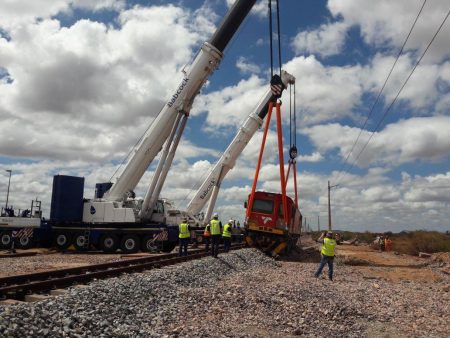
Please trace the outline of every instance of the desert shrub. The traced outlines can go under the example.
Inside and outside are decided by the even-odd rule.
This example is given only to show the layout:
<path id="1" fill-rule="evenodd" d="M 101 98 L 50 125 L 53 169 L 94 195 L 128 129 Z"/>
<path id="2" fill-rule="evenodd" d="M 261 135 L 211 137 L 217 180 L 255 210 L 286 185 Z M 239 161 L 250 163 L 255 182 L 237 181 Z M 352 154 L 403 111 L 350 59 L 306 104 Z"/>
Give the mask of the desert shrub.
<path id="1" fill-rule="evenodd" d="M 416 255 L 420 252 L 434 253 L 437 252 L 450 252 L 450 236 L 444 233 L 433 231 L 418 230 L 412 232 L 396 234 L 392 235 L 393 245 L 393 250 L 403 253 L 414 255 Z"/>

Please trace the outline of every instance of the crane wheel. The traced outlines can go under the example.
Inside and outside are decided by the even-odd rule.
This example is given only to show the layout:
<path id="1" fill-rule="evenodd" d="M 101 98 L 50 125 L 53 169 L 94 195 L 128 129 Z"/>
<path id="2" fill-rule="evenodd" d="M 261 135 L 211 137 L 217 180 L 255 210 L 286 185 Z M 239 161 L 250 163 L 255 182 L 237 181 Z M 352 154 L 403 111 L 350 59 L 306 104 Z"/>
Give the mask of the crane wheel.
<path id="1" fill-rule="evenodd" d="M 71 243 L 71 239 L 69 235 L 70 234 L 62 233 L 57 233 L 54 237 L 54 245 L 60 250 L 65 250 L 69 247 Z"/>
<path id="2" fill-rule="evenodd" d="M 11 247 L 12 237 L 11 232 L 7 231 L 5 231 L 0 233 L 0 248 L 4 249 L 8 249 Z"/>
<path id="3" fill-rule="evenodd" d="M 134 253 L 139 251 L 140 247 L 140 241 L 138 236 L 134 235 L 126 235 L 122 238 L 120 247 L 123 253 Z"/>
<path id="4" fill-rule="evenodd" d="M 31 248 L 33 243 L 32 238 L 33 237 L 23 236 L 19 238 L 16 238 L 15 241 L 15 246 L 18 248 L 23 249 L 27 249 Z"/>
<path id="5" fill-rule="evenodd" d="M 84 233 L 78 233 L 76 234 L 75 234 L 73 242 L 74 246 L 75 247 L 77 251 L 84 251 L 88 249 L 88 246 L 87 239 Z"/>
<path id="6" fill-rule="evenodd" d="M 100 242 L 100 248 L 103 252 L 108 253 L 113 253 L 118 249 L 119 245 L 119 241 L 117 236 L 113 234 L 106 234 L 101 237 Z"/>
<path id="7" fill-rule="evenodd" d="M 165 241 L 162 245 L 162 251 L 166 253 L 168 253 L 174 250 L 177 244 L 178 243 L 174 242 Z"/>

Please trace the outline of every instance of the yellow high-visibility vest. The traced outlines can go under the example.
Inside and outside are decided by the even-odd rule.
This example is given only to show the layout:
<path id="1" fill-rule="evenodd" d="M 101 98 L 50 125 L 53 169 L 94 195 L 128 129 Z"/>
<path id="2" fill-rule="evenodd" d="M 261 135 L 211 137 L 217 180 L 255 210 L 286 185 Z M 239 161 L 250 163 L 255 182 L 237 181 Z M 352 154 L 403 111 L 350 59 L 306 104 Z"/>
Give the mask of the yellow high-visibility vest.
<path id="1" fill-rule="evenodd" d="M 336 243 L 335 239 L 325 237 L 324 240 L 324 244 L 323 242 L 321 253 L 326 256 L 334 256 L 335 254 L 334 249 L 336 245 Z"/>
<path id="2" fill-rule="evenodd" d="M 190 233 L 188 228 L 189 226 L 189 224 L 185 223 L 181 223 L 179 226 L 179 238 L 190 238 Z"/>
<path id="3" fill-rule="evenodd" d="M 231 230 L 231 225 L 227 223 L 227 224 L 224 225 L 222 236 L 225 237 L 231 237 L 231 233 L 230 228 Z"/>
<path id="4" fill-rule="evenodd" d="M 213 235 L 219 235 L 221 234 L 220 225 L 220 221 L 218 220 L 213 219 L 210 221 L 211 233 Z"/>

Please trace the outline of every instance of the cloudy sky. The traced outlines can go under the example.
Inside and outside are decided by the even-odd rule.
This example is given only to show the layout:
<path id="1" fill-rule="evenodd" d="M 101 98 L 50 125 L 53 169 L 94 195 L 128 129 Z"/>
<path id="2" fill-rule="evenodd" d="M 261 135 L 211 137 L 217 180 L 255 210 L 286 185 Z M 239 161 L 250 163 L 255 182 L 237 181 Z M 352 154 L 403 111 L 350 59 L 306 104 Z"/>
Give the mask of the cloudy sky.
<path id="1" fill-rule="evenodd" d="M 450 19 L 446 22 L 392 106 L 393 101 L 450 9 L 449 0 L 428 0 L 376 105 L 376 100 L 424 0 L 314 0 L 294 1 L 280 1 L 283 67 L 296 77 L 298 184 L 301 210 L 311 227 L 317 228 L 318 216 L 323 229 L 327 222 L 327 180 L 339 186 L 332 190 L 333 223 L 335 228 L 365 231 L 396 231 L 418 229 L 450 230 Z M 0 1 L 0 194 L 0 204 L 5 204 L 9 169 L 13 169 L 9 202 L 18 208 L 27 208 L 34 197 L 42 200 L 45 215 L 49 214 L 53 174 L 63 174 L 86 177 L 85 197 L 93 197 L 95 182 L 107 182 L 182 79 L 182 69 L 192 61 L 203 41 L 209 39 L 233 0 L 180 0 L 176 1 L 98 0 Z M 237 129 L 267 89 L 270 73 L 267 1 L 260 0 L 225 51 L 224 60 L 195 101 L 184 136 L 163 193 L 181 208 L 187 204 L 207 172 L 233 138 Z M 252 140 L 222 186 L 217 207 L 222 219 L 244 217 L 243 203 L 249 193 L 261 139 L 261 131 Z M 270 132 L 259 185 L 260 189 L 279 191 L 275 129 Z M 135 190 L 142 197 L 151 179 L 156 160 Z M 289 122 L 289 96 L 285 92 L 283 113 L 285 125 Z M 285 147 L 289 142 L 289 133 L 285 130 Z"/>

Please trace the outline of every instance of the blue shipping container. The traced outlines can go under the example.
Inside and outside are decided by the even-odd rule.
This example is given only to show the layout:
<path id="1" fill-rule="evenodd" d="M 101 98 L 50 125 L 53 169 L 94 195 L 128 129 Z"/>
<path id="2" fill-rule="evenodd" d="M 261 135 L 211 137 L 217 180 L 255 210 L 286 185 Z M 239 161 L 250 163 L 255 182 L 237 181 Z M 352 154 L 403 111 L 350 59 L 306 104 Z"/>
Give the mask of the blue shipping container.
<path id="1" fill-rule="evenodd" d="M 50 219 L 55 222 L 61 223 L 62 222 L 81 222 L 83 214 L 84 177 L 80 177 L 61 175 L 55 175 L 53 181 L 53 187 L 51 204 Z"/>

